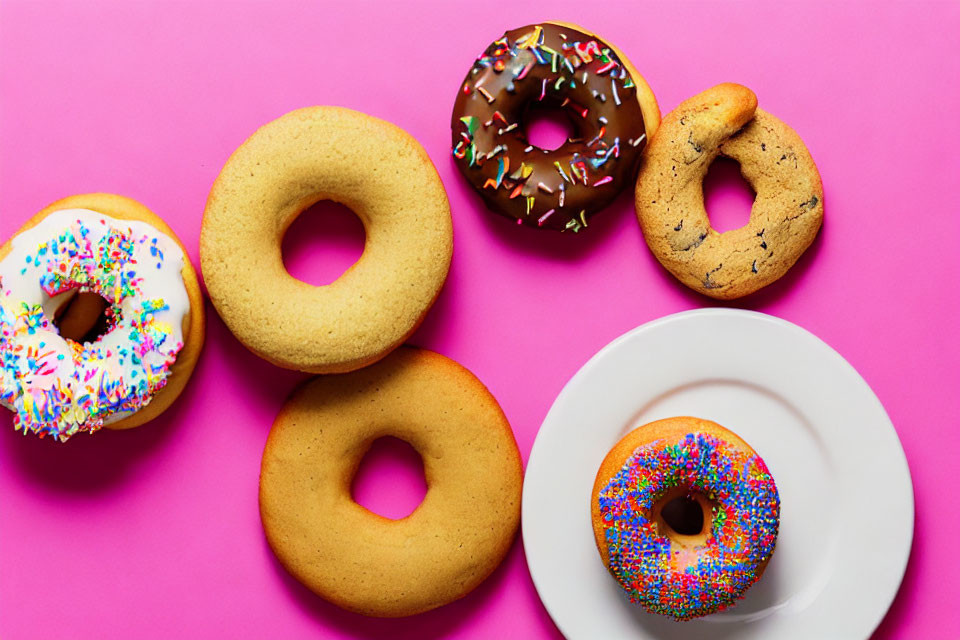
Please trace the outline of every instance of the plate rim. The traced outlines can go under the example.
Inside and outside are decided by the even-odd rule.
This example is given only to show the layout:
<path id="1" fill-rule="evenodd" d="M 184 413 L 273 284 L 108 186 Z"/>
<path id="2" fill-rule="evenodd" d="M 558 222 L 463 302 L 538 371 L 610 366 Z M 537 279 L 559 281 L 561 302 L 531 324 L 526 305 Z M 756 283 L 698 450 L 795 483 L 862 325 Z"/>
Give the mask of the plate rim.
<path id="1" fill-rule="evenodd" d="M 883 606 L 867 628 L 865 638 L 871 637 L 886 616 L 901 588 L 913 547 L 915 534 L 916 500 L 910 466 L 897 430 L 883 404 L 861 373 L 831 345 L 808 329 L 777 316 L 753 310 L 722 307 L 705 307 L 687 310 L 656 318 L 630 329 L 614 338 L 589 357 L 568 379 L 554 398 L 539 427 L 529 454 L 525 471 L 521 505 L 521 535 L 525 558 L 530 576 L 542 604 L 553 622 L 564 637 L 570 637 L 543 596 L 543 590 L 531 563 L 529 549 L 536 542 L 529 538 L 527 523 L 533 518 L 531 502 L 528 498 L 528 480 L 531 470 L 541 465 L 533 463 L 539 459 L 538 452 L 543 446 L 541 436 L 547 424 L 558 410 L 558 406 L 578 380 L 587 375 L 603 360 L 635 336 L 655 330 L 664 325 L 693 318 L 730 317 L 770 323 L 785 331 L 799 332 L 820 345 L 839 366 L 847 368 L 860 382 L 868 393 L 868 397 L 885 418 L 893 435 L 897 460 L 902 466 L 903 480 L 906 484 L 905 497 L 910 516 L 907 525 L 907 542 L 897 557 L 893 575 L 897 576 L 895 587 L 884 599 Z"/>

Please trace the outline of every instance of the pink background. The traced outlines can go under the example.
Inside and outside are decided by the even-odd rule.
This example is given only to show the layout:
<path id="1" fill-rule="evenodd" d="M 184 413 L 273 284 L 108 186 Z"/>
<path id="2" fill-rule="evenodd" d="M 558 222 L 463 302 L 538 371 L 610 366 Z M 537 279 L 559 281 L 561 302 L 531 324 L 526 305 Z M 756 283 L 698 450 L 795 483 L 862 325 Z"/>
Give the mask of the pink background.
<path id="1" fill-rule="evenodd" d="M 719 81 L 738 81 L 756 90 L 761 106 L 796 127 L 818 163 L 825 184 L 826 223 L 816 244 L 784 280 L 735 306 L 770 312 L 809 329 L 841 352 L 865 377 L 889 411 L 910 461 L 916 496 L 916 537 L 904 584 L 876 638 L 960 638 L 956 489 L 960 291 L 960 206 L 955 184 L 960 173 L 959 4 L 632 3 L 624 7 L 589 2 L 425 4 L 226 2 L 6 2 L 0 8 L 0 240 L 48 202 L 69 194 L 101 190 L 138 198 L 170 222 L 195 261 L 205 195 L 229 153 L 261 124 L 295 108 L 315 104 L 343 105 L 395 122 L 424 144 L 449 190 L 457 245 L 447 286 L 413 342 L 460 360 L 487 384 L 506 410 L 525 460 L 541 422 L 561 386 L 598 348 L 640 323 L 681 310 L 716 304 L 680 286 L 651 258 L 625 194 L 580 236 L 537 233 L 489 215 L 459 177 L 449 155 L 449 110 L 459 83 L 476 55 L 506 28 L 550 18 L 582 23 L 624 49 L 650 82 L 664 110 Z M 272 418 L 301 374 L 275 368 L 243 350 L 209 306 L 208 340 L 191 385 L 172 409 L 152 424 L 130 432 L 78 437 L 65 446 L 18 435 L 0 417 L 0 636 L 7 638 L 331 637 L 558 638 L 532 587 L 519 540 L 493 577 L 463 601 L 402 621 L 365 619 L 330 606 L 286 576 L 263 541 L 257 510 L 259 458 Z M 317 281 L 333 278 L 359 254 L 362 233 L 350 216 L 320 207 L 297 227 L 306 238 L 287 246 L 291 269 Z M 386 442 L 360 475 L 357 497 L 389 516 L 410 511 L 424 491 L 415 453 Z M 726 229 L 743 223 L 750 194 L 726 169 L 711 179 L 710 211 Z"/>

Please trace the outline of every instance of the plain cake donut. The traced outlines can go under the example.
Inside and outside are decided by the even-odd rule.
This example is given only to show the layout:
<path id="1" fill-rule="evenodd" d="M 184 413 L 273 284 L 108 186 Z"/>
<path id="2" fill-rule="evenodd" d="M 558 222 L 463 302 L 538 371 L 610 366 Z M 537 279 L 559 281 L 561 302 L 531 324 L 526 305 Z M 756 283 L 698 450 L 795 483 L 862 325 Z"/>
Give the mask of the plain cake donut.
<path id="1" fill-rule="evenodd" d="M 403 342 L 417 328 L 438 295 L 448 273 L 452 252 L 452 225 L 448 201 L 441 180 L 425 151 L 411 136 L 391 123 L 348 109 L 326 106 L 300 109 L 264 125 L 232 154 L 213 185 L 204 213 L 200 248 L 204 279 L 215 308 L 236 337 L 253 352 L 278 366 L 316 373 L 336 373 L 354 370 L 380 359 Z M 284 269 L 280 246 L 286 229 L 300 213 L 319 200 L 333 200 L 348 206 L 363 222 L 366 232 L 365 248 L 358 262 L 331 284 L 317 287 L 297 280 Z"/>
<path id="2" fill-rule="evenodd" d="M 501 562 L 514 539 L 519 523 L 523 465 L 510 426 L 495 399 L 478 379 L 456 362 L 430 351 L 404 346 L 372 366 L 348 374 L 314 378 L 298 388 L 282 408 L 270 432 L 263 454 L 260 483 L 260 513 L 267 540 L 282 565 L 310 590 L 340 607 L 370 616 L 399 617 L 426 611 L 463 597 L 485 579 Z M 366 451 L 377 438 L 391 436 L 406 440 L 421 455 L 428 490 L 421 504 L 406 518 L 391 520 L 369 511 L 351 499 L 351 481 Z"/>

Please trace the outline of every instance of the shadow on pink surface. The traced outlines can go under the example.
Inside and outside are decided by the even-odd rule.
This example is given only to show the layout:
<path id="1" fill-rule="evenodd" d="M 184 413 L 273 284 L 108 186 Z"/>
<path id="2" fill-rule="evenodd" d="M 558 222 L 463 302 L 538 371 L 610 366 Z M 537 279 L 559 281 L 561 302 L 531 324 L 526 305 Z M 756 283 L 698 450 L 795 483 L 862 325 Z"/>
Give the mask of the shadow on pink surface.
<path id="1" fill-rule="evenodd" d="M 1 409 L 0 430 L 6 442 L 0 449 L 0 455 L 7 457 L 4 463 L 11 471 L 23 476 L 23 483 L 28 486 L 40 486 L 54 491 L 78 494 L 108 492 L 123 485 L 125 476 L 146 457 L 161 452 L 198 398 L 198 387 L 188 382 L 181 394 L 166 411 L 150 422 L 133 429 L 117 431 L 103 429 L 93 434 L 81 433 L 62 443 L 50 437 L 40 438 L 31 433 L 16 432 L 12 427 L 13 413 Z M 200 354 L 193 376 L 197 376 L 206 361 L 204 349 Z"/>
<path id="2" fill-rule="evenodd" d="M 376 439 L 362 459 L 352 481 L 351 496 L 355 502 L 375 513 L 393 520 L 401 519 L 411 514 L 422 502 L 427 490 L 421 455 L 409 444 L 398 438 L 387 436 Z"/>
<path id="3" fill-rule="evenodd" d="M 468 628 L 476 619 L 484 614 L 484 610 L 502 587 L 506 576 L 514 573 L 513 568 L 516 564 L 524 562 L 522 548 L 518 537 L 503 563 L 482 583 L 474 590 L 461 599 L 424 613 L 402 618 L 374 618 L 350 612 L 333 605 L 310 591 L 287 572 L 276 558 L 264 539 L 263 549 L 278 579 L 283 585 L 300 611 L 317 620 L 355 638 L 389 638 L 397 640 L 429 640 L 455 636 L 457 631 Z M 537 602 L 543 621 L 553 627 L 555 638 L 563 638 L 552 624 L 546 610 Z"/>
<path id="4" fill-rule="evenodd" d="M 41 438 L 29 433 L 25 435 L 12 429 L 12 415 L 5 410 L 0 426 L 2 436 L 7 442 L 0 450 L 5 457 L 4 464 L 13 472 L 23 476 L 24 485 L 44 487 L 55 491 L 80 494 L 108 491 L 123 483 L 125 475 L 143 458 L 169 438 L 180 411 L 184 411 L 184 402 L 180 398 L 164 414 L 144 427 L 125 431 L 111 431 L 106 429 L 97 434 L 78 434 L 65 443 L 60 443 L 49 437 Z"/>
<path id="5" fill-rule="evenodd" d="M 365 241 L 365 229 L 360 219 L 347 206 L 328 200 L 321 200 L 299 214 L 287 230 L 283 238 L 281 250 L 285 267 L 294 278 L 313 285 L 320 286 L 332 283 L 356 263 L 362 255 Z"/>
<path id="6" fill-rule="evenodd" d="M 521 254 L 535 254 L 546 259 L 571 262 L 583 259 L 604 243 L 617 228 L 616 219 L 619 212 L 628 207 L 632 210 L 633 190 L 628 187 L 607 207 L 588 220 L 588 227 L 578 233 L 560 232 L 535 228 L 525 225 L 521 225 L 488 209 L 483 201 L 461 177 L 452 156 L 449 160 L 451 171 L 457 172 L 457 180 L 444 182 L 452 203 L 468 199 L 474 206 L 467 210 L 453 210 L 455 229 L 458 216 L 478 216 L 498 242 Z"/>
<path id="7" fill-rule="evenodd" d="M 817 262 L 817 256 L 822 250 L 825 234 L 829 232 L 829 199 L 825 196 L 825 207 L 827 211 L 823 225 L 813 242 L 792 267 L 779 279 L 756 292 L 738 299 L 728 300 L 714 299 L 694 291 L 682 284 L 659 264 L 655 270 L 656 276 L 670 283 L 688 303 L 692 307 L 703 307 L 710 306 L 731 307 L 770 312 L 766 309 L 779 301 L 782 297 L 803 288 L 801 284 L 807 271 Z"/>

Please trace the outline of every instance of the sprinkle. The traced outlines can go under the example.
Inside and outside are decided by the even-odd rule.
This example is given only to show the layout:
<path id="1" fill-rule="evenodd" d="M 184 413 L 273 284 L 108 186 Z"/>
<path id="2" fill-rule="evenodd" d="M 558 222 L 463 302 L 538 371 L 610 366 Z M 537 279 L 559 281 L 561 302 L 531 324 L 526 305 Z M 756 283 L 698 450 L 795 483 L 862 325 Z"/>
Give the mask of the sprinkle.
<path id="1" fill-rule="evenodd" d="M 558 161 L 554 161 L 554 165 L 560 174 L 566 182 L 573 182 L 566 174 Z"/>
<path id="2" fill-rule="evenodd" d="M 617 62 L 611 61 L 596 70 L 596 74 L 601 75 L 613 69 L 617 66 Z"/>
<path id="3" fill-rule="evenodd" d="M 498 158 L 499 165 L 496 180 L 496 186 L 498 189 L 502 182 L 504 175 L 509 169 L 510 160 L 508 156 Z"/>
<path id="4" fill-rule="evenodd" d="M 477 91 L 479 91 L 486 99 L 489 103 L 493 103 L 495 99 L 485 88 L 481 87 L 477 87 Z"/>
<path id="5" fill-rule="evenodd" d="M 555 213 L 555 209 L 551 209 L 541 216 L 537 221 L 538 225 L 542 227 L 548 218 Z"/>
<path id="6" fill-rule="evenodd" d="M 645 133 L 639 136 L 634 140 L 633 141 L 629 141 L 630 146 L 635 147 L 637 147 L 646 137 Z"/>
<path id="7" fill-rule="evenodd" d="M 733 603 L 757 578 L 757 568 L 773 554 L 779 523 L 779 498 L 775 483 L 761 459 L 709 434 L 690 433 L 674 441 L 662 439 L 639 447 L 599 493 L 598 502 L 612 572 L 632 601 L 640 604 L 649 611 L 684 620 L 721 610 Z M 682 487 L 691 494 L 703 495 L 715 504 L 705 545 L 697 547 L 694 560 L 682 560 L 670 540 L 648 516 L 656 503 L 673 487 Z"/>
<path id="8" fill-rule="evenodd" d="M 136 265 L 146 265 L 148 254 L 159 260 L 148 264 L 161 268 L 164 257 L 156 238 L 135 235 L 129 226 L 121 227 L 97 215 L 77 218 L 65 223 L 55 238 L 40 243 L 29 261 L 32 269 L 20 271 L 29 279 L 18 284 L 30 286 L 36 276 L 36 285 L 49 297 L 71 290 L 96 293 L 110 302 L 104 314 L 111 332 L 122 332 L 121 347 L 110 349 L 100 340 L 84 344 L 56 338 L 60 349 L 48 348 L 51 338 L 37 340 L 37 347 L 31 346 L 32 335 L 49 336 L 58 330 L 39 303 L 22 302 L 0 307 L 0 401 L 13 409 L 15 429 L 65 440 L 76 433 L 97 431 L 112 414 L 140 410 L 165 383 L 170 369 L 183 345 L 169 339 L 175 330 L 156 313 L 170 309 L 165 300 L 144 298 L 144 278 Z M 34 239 L 39 227 L 20 235 L 21 243 Z M 15 291 L 0 280 L 0 289 L 8 300 Z M 102 227 L 91 237 L 91 229 L 98 225 Z"/>
<path id="9" fill-rule="evenodd" d="M 611 85 L 615 103 L 618 106 L 622 104 L 619 96 L 617 91 L 616 80 L 611 78 Z"/>
<path id="10" fill-rule="evenodd" d="M 524 49 L 535 47 L 539 41 L 543 30 L 541 26 L 537 25 L 532 32 L 523 37 L 521 41 L 517 42 L 517 48 Z"/>
<path id="11" fill-rule="evenodd" d="M 538 182 L 538 188 L 542 191 L 543 191 L 549 194 L 553 194 L 554 192 L 553 190 L 542 182 Z"/>
<path id="12" fill-rule="evenodd" d="M 460 121 L 466 126 L 468 134 L 472 136 L 475 132 L 478 126 L 479 119 L 473 116 L 465 116 L 460 118 Z"/>
<path id="13" fill-rule="evenodd" d="M 595 188 L 608 183 L 612 182 L 613 180 L 612 176 L 608 175 L 593 183 L 593 187 Z"/>

